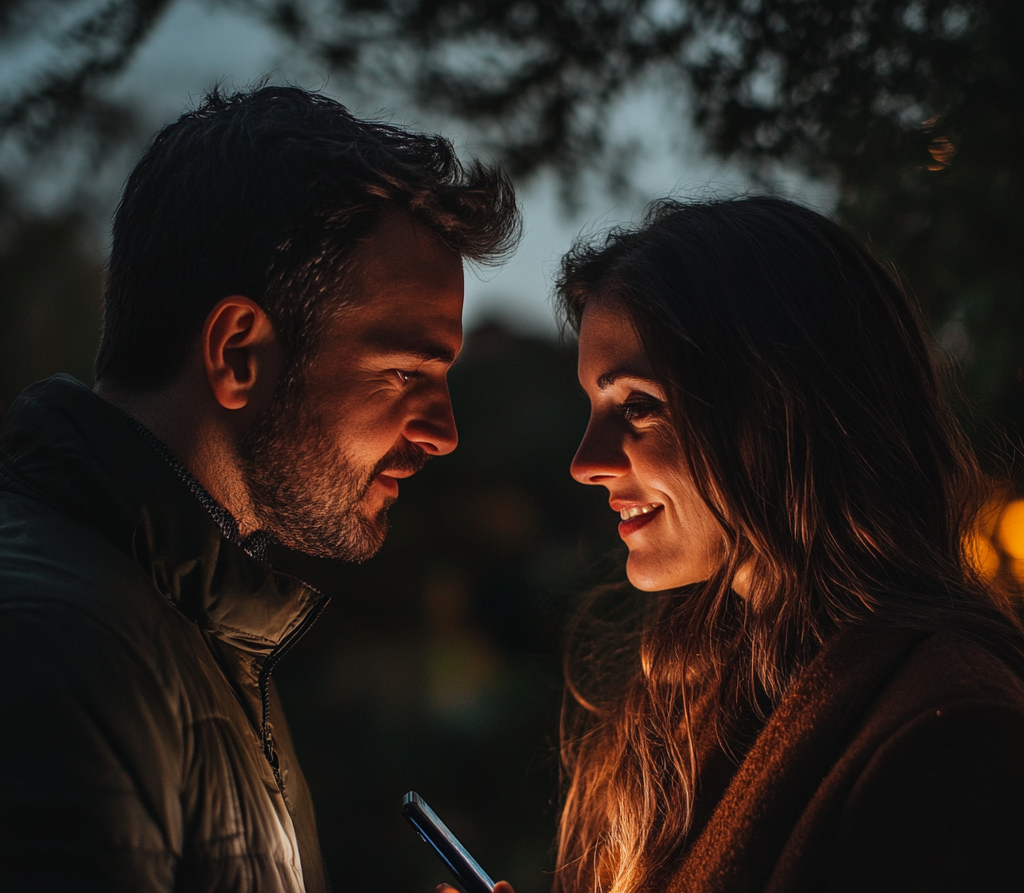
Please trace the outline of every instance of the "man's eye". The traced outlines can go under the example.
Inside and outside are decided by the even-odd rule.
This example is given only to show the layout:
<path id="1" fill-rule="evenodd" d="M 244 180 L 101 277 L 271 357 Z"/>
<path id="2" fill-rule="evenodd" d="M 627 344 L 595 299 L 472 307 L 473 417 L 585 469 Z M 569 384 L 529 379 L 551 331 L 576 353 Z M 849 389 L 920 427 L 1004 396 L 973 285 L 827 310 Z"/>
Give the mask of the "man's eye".
<path id="1" fill-rule="evenodd" d="M 398 369 L 395 369 L 394 372 L 401 383 L 405 384 L 417 377 L 418 377 L 418 373 L 414 371 Z"/>

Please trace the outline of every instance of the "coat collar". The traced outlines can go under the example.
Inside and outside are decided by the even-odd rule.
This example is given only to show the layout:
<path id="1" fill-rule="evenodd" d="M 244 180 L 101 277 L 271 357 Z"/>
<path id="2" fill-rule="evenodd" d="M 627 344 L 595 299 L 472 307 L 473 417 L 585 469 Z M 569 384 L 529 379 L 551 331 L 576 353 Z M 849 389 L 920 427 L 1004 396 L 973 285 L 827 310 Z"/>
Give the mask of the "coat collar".
<path id="1" fill-rule="evenodd" d="M 801 815 L 862 722 L 869 707 L 906 658 L 927 634 L 918 630 L 891 627 L 877 621 L 842 627 L 821 649 L 811 663 L 800 672 L 748 752 L 712 815 L 680 860 L 652 888 L 677 893 L 754 893 L 764 890 Z"/>
<path id="2" fill-rule="evenodd" d="M 271 548 L 265 563 L 249 554 L 215 510 L 231 517 L 210 498 L 206 506 L 180 464 L 161 455 L 150 433 L 69 375 L 59 375 L 25 389 L 8 413 L 0 440 L 0 475 L 6 488 L 27 494 L 96 528 L 118 548 L 134 559 L 162 596 L 203 629 L 257 660 L 264 659 L 326 601 L 317 588 L 287 571 L 302 565 L 308 580 L 332 564 L 304 558 L 278 546 Z"/>

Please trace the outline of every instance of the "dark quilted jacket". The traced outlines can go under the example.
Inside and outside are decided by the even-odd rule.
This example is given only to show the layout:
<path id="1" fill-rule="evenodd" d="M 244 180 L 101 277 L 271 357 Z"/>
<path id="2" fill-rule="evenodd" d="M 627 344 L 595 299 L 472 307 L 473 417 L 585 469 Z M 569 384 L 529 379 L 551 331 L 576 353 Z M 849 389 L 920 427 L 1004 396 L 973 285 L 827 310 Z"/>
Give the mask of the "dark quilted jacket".
<path id="1" fill-rule="evenodd" d="M 228 538 L 179 475 L 127 419 L 75 380 L 61 375 L 24 391 L 4 422 L 0 456 L 0 890 L 11 891 L 323 891 L 325 886 L 310 798 L 269 676 L 275 662 L 319 613 L 325 600 L 316 590 L 255 560 Z"/>

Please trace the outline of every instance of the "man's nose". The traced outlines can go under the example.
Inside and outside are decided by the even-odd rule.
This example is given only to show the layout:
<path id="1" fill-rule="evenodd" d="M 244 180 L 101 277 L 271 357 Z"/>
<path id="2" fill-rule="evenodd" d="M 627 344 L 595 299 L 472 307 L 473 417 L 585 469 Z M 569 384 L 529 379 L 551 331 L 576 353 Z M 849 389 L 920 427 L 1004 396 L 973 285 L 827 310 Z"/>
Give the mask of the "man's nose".
<path id="1" fill-rule="evenodd" d="M 605 426 L 591 419 L 583 438 L 570 466 L 570 473 L 575 480 L 584 484 L 606 484 L 628 472 L 630 466 L 628 457 L 622 447 L 621 437 L 617 436 Z"/>
<path id="2" fill-rule="evenodd" d="M 458 435 L 449 393 L 446 385 L 442 392 L 427 404 L 407 422 L 404 434 L 407 440 L 420 446 L 428 455 L 435 456 L 445 455 L 452 452 L 458 444 Z"/>

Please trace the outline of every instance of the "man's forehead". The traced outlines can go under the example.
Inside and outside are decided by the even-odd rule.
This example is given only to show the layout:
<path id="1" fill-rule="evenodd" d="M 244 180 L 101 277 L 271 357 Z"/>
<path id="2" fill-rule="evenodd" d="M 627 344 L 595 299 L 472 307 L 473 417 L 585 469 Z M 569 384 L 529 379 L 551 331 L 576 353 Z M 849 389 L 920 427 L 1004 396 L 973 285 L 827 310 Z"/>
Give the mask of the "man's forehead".
<path id="1" fill-rule="evenodd" d="M 369 325 L 376 319 L 386 318 L 388 323 L 401 316 L 414 315 L 443 324 L 449 319 L 461 316 L 464 287 L 463 262 L 461 256 L 450 248 L 435 234 L 405 214 L 389 214 L 388 225 L 379 225 L 353 255 L 342 288 L 351 313 L 363 317 Z"/>
<path id="2" fill-rule="evenodd" d="M 462 269 L 462 257 L 444 242 L 442 238 L 428 227 L 419 223 L 407 213 L 395 210 L 386 212 L 354 252 L 352 259 L 354 271 L 371 287 L 380 274 L 408 280 L 431 278 L 439 272 L 449 276 L 454 268 Z"/>

